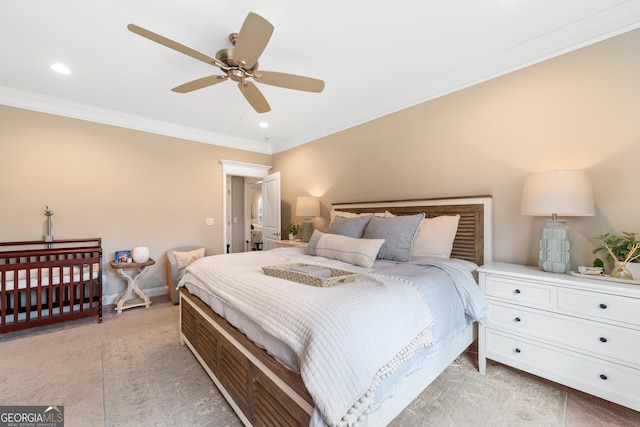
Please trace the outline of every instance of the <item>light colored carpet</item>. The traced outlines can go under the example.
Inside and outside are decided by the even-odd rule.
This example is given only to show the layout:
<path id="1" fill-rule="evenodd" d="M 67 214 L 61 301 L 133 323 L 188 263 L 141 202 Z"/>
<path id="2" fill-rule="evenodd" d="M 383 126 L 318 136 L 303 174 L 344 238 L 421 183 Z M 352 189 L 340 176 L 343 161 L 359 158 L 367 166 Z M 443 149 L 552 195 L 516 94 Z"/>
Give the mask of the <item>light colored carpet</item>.
<path id="1" fill-rule="evenodd" d="M 486 376 L 479 375 L 471 353 L 467 353 L 456 360 L 404 411 L 391 424 L 396 427 L 407 426 L 513 426 L 550 427 L 563 425 L 566 394 L 553 385 L 540 381 L 532 381 L 526 377 L 497 365 L 490 365 Z"/>
<path id="2" fill-rule="evenodd" d="M 178 341 L 178 308 L 159 296 L 148 309 L 140 308 L 129 310 L 117 315 L 110 310 L 102 325 L 91 319 L 0 335 L 0 405 L 65 405 L 65 426 L 241 426 L 239 420 L 186 346 L 181 346 Z M 392 423 L 392 427 L 419 426 L 563 426 L 569 427 L 624 426 L 640 426 L 640 413 L 495 363 L 489 363 L 487 376 L 479 376 L 473 353 L 467 353 L 453 364 Z"/>
<path id="3" fill-rule="evenodd" d="M 210 425 L 221 426 L 238 426 L 242 425 L 235 414 L 186 346 L 179 345 L 177 327 L 159 328 L 142 337 L 131 337 L 103 344 L 103 363 L 105 426 L 205 426 Z"/>

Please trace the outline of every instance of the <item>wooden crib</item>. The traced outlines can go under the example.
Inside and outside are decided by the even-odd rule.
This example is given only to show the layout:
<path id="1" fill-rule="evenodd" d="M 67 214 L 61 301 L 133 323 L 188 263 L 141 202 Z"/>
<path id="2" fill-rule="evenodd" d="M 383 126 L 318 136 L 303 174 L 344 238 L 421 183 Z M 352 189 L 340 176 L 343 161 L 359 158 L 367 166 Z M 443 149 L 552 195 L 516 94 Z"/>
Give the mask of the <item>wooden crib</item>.
<path id="1" fill-rule="evenodd" d="M 98 316 L 98 322 L 102 322 L 102 251 L 100 238 L 70 240 L 5 242 L 0 242 L 0 333 L 8 332 L 22 329 L 92 316 Z"/>

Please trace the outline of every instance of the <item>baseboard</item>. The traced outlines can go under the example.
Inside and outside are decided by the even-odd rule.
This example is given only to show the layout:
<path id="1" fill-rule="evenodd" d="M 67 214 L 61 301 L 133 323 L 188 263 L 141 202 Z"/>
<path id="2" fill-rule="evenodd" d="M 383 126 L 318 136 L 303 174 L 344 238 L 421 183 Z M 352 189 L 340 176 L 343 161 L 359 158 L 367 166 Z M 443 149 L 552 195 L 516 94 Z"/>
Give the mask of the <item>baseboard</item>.
<path id="1" fill-rule="evenodd" d="M 168 295 L 168 290 L 166 286 L 160 286 L 152 288 L 143 289 L 144 292 L 149 298 L 163 295 Z M 114 294 L 110 295 L 103 295 L 103 305 L 115 304 L 116 298 L 118 298 L 120 294 Z M 132 294 L 131 299 L 138 297 L 134 294 Z"/>

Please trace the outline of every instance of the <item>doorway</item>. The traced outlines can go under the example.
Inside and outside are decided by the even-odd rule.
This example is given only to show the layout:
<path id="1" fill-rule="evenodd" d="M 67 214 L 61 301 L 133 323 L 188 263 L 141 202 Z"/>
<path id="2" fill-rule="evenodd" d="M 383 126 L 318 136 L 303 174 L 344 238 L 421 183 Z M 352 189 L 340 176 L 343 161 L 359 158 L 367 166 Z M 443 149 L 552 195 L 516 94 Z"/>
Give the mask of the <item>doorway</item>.
<path id="1" fill-rule="evenodd" d="M 223 166 L 223 253 L 242 252 L 259 247 L 265 250 L 272 248 L 275 240 L 280 240 L 280 173 L 268 174 L 270 166 L 224 160 L 220 160 Z M 259 194 L 261 205 L 261 213 L 252 206 L 254 188 L 258 189 L 258 184 L 261 188 Z M 252 231 L 251 226 L 254 219 L 259 221 L 261 228 L 261 235 Z M 261 245 L 252 245 L 260 240 L 261 238 Z"/>

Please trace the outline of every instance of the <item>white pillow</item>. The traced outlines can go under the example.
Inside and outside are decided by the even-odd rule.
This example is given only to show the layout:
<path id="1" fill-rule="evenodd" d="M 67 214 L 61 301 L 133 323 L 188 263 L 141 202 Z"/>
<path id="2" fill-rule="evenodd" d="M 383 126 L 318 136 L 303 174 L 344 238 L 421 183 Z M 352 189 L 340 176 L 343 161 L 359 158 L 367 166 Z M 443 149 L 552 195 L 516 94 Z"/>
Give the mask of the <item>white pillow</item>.
<path id="1" fill-rule="evenodd" d="M 330 212 L 331 218 L 331 222 L 337 216 L 339 216 L 345 218 L 352 218 L 359 217 L 361 214 L 343 211 L 337 211 L 333 210 Z"/>
<path id="2" fill-rule="evenodd" d="M 331 219 L 330 224 L 334 221 L 335 217 L 338 216 L 345 218 L 354 218 L 362 216 L 368 216 L 372 215 L 376 217 L 391 217 L 396 216 L 388 211 L 381 212 L 369 213 L 357 213 L 342 211 L 331 210 L 330 215 Z"/>
<path id="3" fill-rule="evenodd" d="M 429 256 L 443 258 L 450 258 L 455 237 L 457 232 L 460 215 L 450 216 L 443 215 L 432 218 L 425 218 L 421 223 L 411 251 L 411 256 Z"/>
<path id="4" fill-rule="evenodd" d="M 195 261 L 205 256 L 205 248 L 199 248 L 188 252 L 172 251 L 177 263 L 178 269 L 182 269 L 186 267 Z"/>
<path id="5" fill-rule="evenodd" d="M 346 262 L 358 266 L 368 268 L 372 267 L 382 244 L 384 243 L 384 239 L 361 239 L 340 235 L 323 233 L 315 229 L 308 243 L 307 254 L 315 256 L 321 256 Z"/>

